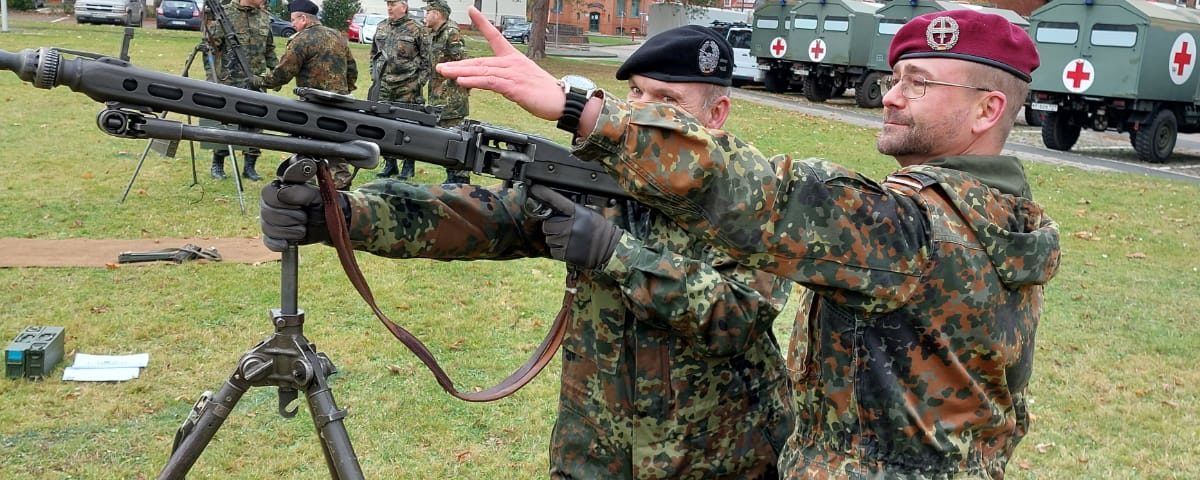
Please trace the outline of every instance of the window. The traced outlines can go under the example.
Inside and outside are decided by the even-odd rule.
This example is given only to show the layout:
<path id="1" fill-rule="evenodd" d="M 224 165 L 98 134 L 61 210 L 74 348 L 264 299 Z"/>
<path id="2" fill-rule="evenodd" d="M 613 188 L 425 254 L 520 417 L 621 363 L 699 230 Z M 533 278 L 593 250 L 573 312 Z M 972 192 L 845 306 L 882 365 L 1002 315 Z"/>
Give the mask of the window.
<path id="1" fill-rule="evenodd" d="M 1136 44 L 1137 38 L 1137 27 L 1132 25 L 1099 24 L 1095 24 L 1091 33 L 1091 44 L 1097 46 L 1130 47 Z"/>
<path id="2" fill-rule="evenodd" d="M 616 0 L 617 5 L 617 17 L 625 17 L 626 7 L 625 0 Z M 620 30 L 620 27 L 617 29 Z"/>
<path id="3" fill-rule="evenodd" d="M 734 30 L 729 32 L 728 39 L 732 48 L 743 48 L 748 49 L 750 46 L 752 31 L 748 30 Z"/>
<path id="4" fill-rule="evenodd" d="M 793 29 L 811 30 L 815 30 L 817 26 L 817 20 L 816 16 L 803 15 L 796 17 L 793 21 Z"/>
<path id="5" fill-rule="evenodd" d="M 769 17 L 763 17 L 756 19 L 755 26 L 759 28 L 769 29 L 773 29 L 777 28 L 779 23 L 777 18 Z"/>
<path id="6" fill-rule="evenodd" d="M 564 0 L 556 0 L 555 12 L 561 14 L 563 10 L 563 4 Z"/>
<path id="7" fill-rule="evenodd" d="M 1039 25 L 1035 34 L 1035 41 L 1043 43 L 1066 44 L 1073 44 L 1077 42 L 1078 38 L 1078 24 L 1074 23 L 1054 22 L 1042 22 Z"/>
<path id="8" fill-rule="evenodd" d="M 848 31 L 849 25 L 848 17 L 827 17 L 822 28 L 826 31 L 832 31 L 841 32 Z"/>
<path id="9" fill-rule="evenodd" d="M 878 28 L 878 33 L 882 35 L 893 35 L 906 23 L 902 20 L 888 19 L 881 19 Z"/>
<path id="10" fill-rule="evenodd" d="M 631 0 L 631 12 L 633 16 L 640 16 L 640 6 L 641 0 Z"/>

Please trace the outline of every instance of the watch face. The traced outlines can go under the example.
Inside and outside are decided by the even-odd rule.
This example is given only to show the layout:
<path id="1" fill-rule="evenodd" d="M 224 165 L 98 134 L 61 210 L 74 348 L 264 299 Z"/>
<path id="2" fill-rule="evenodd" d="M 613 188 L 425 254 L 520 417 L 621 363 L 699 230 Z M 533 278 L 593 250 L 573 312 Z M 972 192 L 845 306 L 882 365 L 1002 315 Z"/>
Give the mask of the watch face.
<path id="1" fill-rule="evenodd" d="M 585 77 L 577 75 L 565 75 L 560 80 L 566 86 L 590 92 L 597 88 L 596 84 L 589 79 Z"/>

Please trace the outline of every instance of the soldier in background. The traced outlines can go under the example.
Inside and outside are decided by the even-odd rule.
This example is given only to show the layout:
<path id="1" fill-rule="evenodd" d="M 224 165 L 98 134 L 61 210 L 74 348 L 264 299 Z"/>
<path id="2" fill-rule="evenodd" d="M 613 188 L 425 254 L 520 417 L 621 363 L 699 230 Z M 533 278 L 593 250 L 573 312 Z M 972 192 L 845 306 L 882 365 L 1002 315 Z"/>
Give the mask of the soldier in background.
<path id="1" fill-rule="evenodd" d="M 254 77 L 269 71 L 276 66 L 277 61 L 270 24 L 269 12 L 264 8 L 264 0 L 239 0 L 226 3 L 224 9 L 241 46 L 240 50 L 250 67 L 251 72 L 244 72 L 237 63 L 237 59 L 230 51 L 231 47 L 226 40 L 226 33 L 220 23 L 214 20 L 209 25 L 210 32 L 209 39 L 215 52 L 221 63 L 216 73 L 219 83 L 254 90 L 262 90 L 252 84 Z M 243 177 L 255 181 L 262 180 L 255 169 L 256 162 L 261 152 L 258 148 L 250 148 L 245 151 Z M 213 149 L 212 178 L 225 179 L 224 160 L 229 154 L 226 146 L 218 146 Z"/>
<path id="2" fill-rule="evenodd" d="M 413 257 L 468 260 L 551 257 L 573 265 L 570 275 L 579 279 L 562 347 L 560 402 L 550 442 L 550 477 L 557 480 L 711 479 L 776 480 L 778 456 L 794 426 L 791 387 L 772 325 L 792 289 L 790 282 L 733 261 L 700 238 L 688 235 L 662 212 L 631 201 L 619 201 L 595 213 L 597 221 L 573 231 L 572 237 L 596 238 L 614 251 L 604 262 L 574 258 L 575 247 L 564 254 L 561 239 L 544 233 L 546 221 L 526 210 L 527 190 L 522 186 L 420 185 L 383 179 L 340 194 L 353 248 L 391 258 Z M 627 98 L 660 106 L 679 105 L 709 128 L 720 128 L 729 116 L 734 53 L 726 40 L 708 27 L 684 26 L 654 35 L 618 69 L 616 78 L 629 81 Z M 281 249 L 284 239 L 310 243 L 329 239 L 318 206 L 308 202 L 316 193 L 311 185 L 283 185 L 275 181 L 263 188 L 260 205 L 264 243 Z M 547 87 L 562 94 L 568 78 Z"/>
<path id="3" fill-rule="evenodd" d="M 450 20 L 450 8 L 444 0 L 429 0 L 426 7 L 425 22 L 430 31 L 432 64 L 460 60 L 467 58 L 464 40 L 456 23 Z M 448 127 L 458 125 L 469 113 L 469 89 L 459 87 L 453 79 L 448 79 L 433 71 L 429 86 L 429 105 L 441 107 L 439 126 Z M 455 170 L 446 168 L 447 177 L 444 183 L 470 183 L 470 172 L 466 170 Z"/>
<path id="4" fill-rule="evenodd" d="M 253 86 L 277 90 L 295 78 L 297 86 L 324 90 L 346 95 L 354 90 L 358 74 L 357 64 L 351 52 L 345 35 L 322 24 L 318 16 L 319 8 L 309 0 L 293 0 L 288 5 L 291 21 L 298 33 L 291 37 L 278 65 L 264 77 L 254 77 Z M 350 186 L 352 176 L 345 162 L 335 162 L 331 165 L 336 187 L 344 190 Z"/>
<path id="5" fill-rule="evenodd" d="M 388 20 L 379 25 L 371 47 L 372 70 L 374 81 L 367 99 L 417 104 L 424 104 L 423 91 L 432 71 L 430 53 L 431 47 L 429 37 L 424 27 L 407 16 L 409 7 L 407 0 L 387 0 Z M 385 157 L 385 168 L 379 173 L 379 177 L 389 177 L 397 174 L 397 157 Z M 414 161 L 405 158 L 399 179 L 408 179 L 414 175 Z"/>

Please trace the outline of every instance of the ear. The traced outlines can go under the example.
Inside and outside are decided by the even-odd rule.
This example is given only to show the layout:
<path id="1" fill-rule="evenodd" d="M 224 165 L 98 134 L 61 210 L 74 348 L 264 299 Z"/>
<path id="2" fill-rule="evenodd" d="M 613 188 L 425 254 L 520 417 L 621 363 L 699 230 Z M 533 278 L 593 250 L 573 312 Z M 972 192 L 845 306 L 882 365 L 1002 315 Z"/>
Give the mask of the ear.
<path id="1" fill-rule="evenodd" d="M 720 129 L 728 118 L 731 108 L 731 103 L 728 96 L 722 96 L 709 107 L 710 120 L 704 126 L 714 129 Z"/>
<path id="2" fill-rule="evenodd" d="M 980 134 L 989 131 L 998 126 L 1001 122 L 1005 121 L 1005 112 L 1008 102 L 1005 94 L 1000 91 L 990 91 L 978 102 L 972 132 L 976 134 Z"/>

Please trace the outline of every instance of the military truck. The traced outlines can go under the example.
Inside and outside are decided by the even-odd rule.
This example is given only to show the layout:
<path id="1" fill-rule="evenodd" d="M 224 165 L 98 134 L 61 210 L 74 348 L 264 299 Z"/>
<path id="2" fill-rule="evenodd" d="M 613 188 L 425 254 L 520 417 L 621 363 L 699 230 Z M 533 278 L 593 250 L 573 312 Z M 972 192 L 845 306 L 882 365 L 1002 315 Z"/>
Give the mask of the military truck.
<path id="1" fill-rule="evenodd" d="M 1191 133 L 1200 132 L 1200 84 L 1195 73 L 1198 50 L 1196 41 L 1200 36 L 1200 13 L 1170 4 L 1155 3 L 1138 0 L 1056 0 L 1034 11 L 1030 18 L 1033 37 L 1041 57 L 1041 66 L 1034 73 L 1026 108 L 1042 112 L 1042 139 L 1047 148 L 1066 151 L 1075 145 L 1083 128 L 1105 131 L 1127 132 L 1139 159 L 1155 163 L 1165 162 L 1172 154 L 1178 132 Z"/>
<path id="2" fill-rule="evenodd" d="M 766 61 L 772 71 L 790 70 L 793 82 L 802 82 L 805 97 L 812 102 L 822 102 L 832 97 L 840 96 L 849 88 L 860 90 L 867 76 L 865 66 L 870 50 L 870 42 L 863 40 L 874 36 L 878 22 L 875 13 L 882 5 L 854 0 L 819 0 L 800 3 L 789 12 L 787 39 L 792 48 L 779 58 L 760 59 L 760 65 Z"/>
<path id="3" fill-rule="evenodd" d="M 762 80 L 767 91 L 777 93 L 785 92 L 791 87 L 792 77 L 790 66 L 785 63 L 772 62 L 771 60 L 783 58 L 788 52 L 789 45 L 787 39 L 789 11 L 796 5 L 795 1 L 790 2 L 786 0 L 772 1 L 759 0 L 754 9 L 750 50 L 750 54 L 758 60 L 759 69 L 763 71 Z"/>

